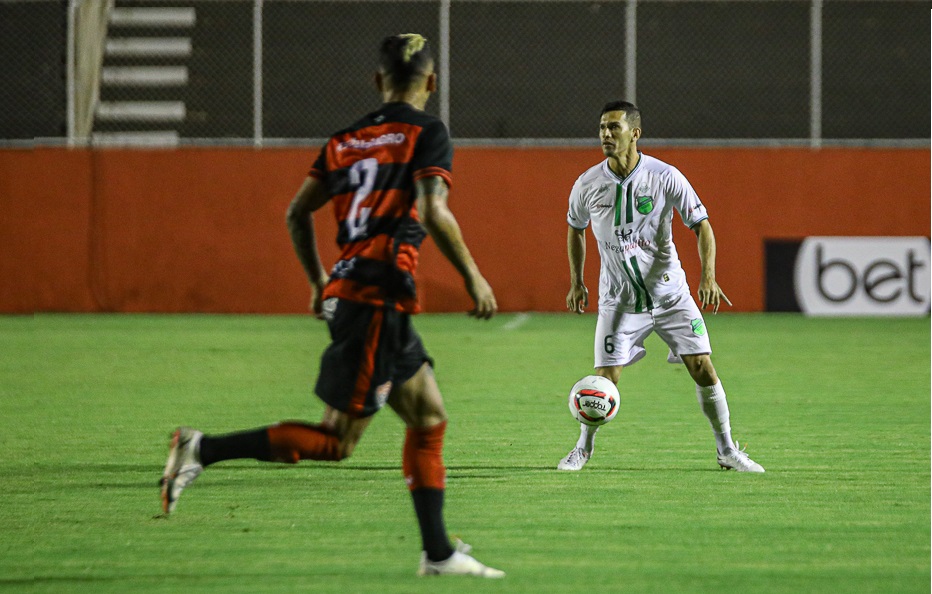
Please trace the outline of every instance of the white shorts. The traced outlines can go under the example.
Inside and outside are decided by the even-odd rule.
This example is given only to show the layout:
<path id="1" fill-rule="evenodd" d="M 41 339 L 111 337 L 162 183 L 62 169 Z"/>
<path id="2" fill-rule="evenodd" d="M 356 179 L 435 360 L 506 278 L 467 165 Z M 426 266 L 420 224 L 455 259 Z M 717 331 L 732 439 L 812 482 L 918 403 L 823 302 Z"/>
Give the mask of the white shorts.
<path id="1" fill-rule="evenodd" d="M 594 352 L 595 367 L 624 366 L 631 365 L 645 356 L 644 340 L 654 331 L 670 348 L 669 362 L 676 362 L 681 355 L 711 354 L 711 346 L 702 314 L 692 297 L 686 293 L 646 313 L 623 312 L 610 308 L 599 308 L 595 337 Z"/>

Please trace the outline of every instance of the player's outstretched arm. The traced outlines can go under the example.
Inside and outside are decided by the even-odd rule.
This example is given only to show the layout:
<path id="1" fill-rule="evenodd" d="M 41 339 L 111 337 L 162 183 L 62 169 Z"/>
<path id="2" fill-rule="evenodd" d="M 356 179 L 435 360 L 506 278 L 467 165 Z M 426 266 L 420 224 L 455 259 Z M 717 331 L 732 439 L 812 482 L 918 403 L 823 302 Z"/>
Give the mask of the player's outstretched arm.
<path id="1" fill-rule="evenodd" d="M 481 274 L 465 243 L 459 226 L 453 214 L 447 206 L 448 188 L 444 179 L 438 176 L 427 176 L 415 182 L 416 202 L 417 209 L 422 222 L 442 253 L 454 266 L 463 278 L 468 292 L 475 303 L 475 307 L 469 314 L 481 319 L 491 318 L 497 312 L 497 303 L 490 285 Z"/>
<path id="2" fill-rule="evenodd" d="M 722 301 L 731 306 L 732 304 L 717 283 L 715 277 L 716 244 L 714 234 L 710 223 L 707 218 L 693 228 L 698 238 L 698 247 L 702 270 L 698 293 L 700 308 L 713 307 L 713 315 L 718 311 Z"/>
<path id="3" fill-rule="evenodd" d="M 312 213 L 322 207 L 330 198 L 323 183 L 309 175 L 304 181 L 289 205 L 286 216 L 287 225 L 295 251 L 307 275 L 311 288 L 311 309 L 318 318 L 322 316 L 322 305 L 321 294 L 328 281 L 328 276 L 322 264 L 317 247 Z"/>
<path id="4" fill-rule="evenodd" d="M 585 307 L 588 307 L 588 290 L 584 283 L 583 274 L 586 251 L 585 236 L 585 230 L 568 226 L 567 243 L 567 250 L 570 272 L 570 289 L 567 295 L 566 304 L 569 311 L 580 314 L 584 312 Z"/>

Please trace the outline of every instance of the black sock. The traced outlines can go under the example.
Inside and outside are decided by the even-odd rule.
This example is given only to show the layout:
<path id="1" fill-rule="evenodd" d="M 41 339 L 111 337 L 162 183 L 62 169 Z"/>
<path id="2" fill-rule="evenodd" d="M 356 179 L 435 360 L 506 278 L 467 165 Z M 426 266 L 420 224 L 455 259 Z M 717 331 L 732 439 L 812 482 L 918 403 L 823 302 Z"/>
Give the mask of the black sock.
<path id="1" fill-rule="evenodd" d="M 429 560 L 434 561 L 441 561 L 447 559 L 455 552 L 447 537 L 442 511 L 444 498 L 444 489 L 420 488 L 411 491 L 415 509 L 422 537 L 423 549 L 426 553 Z"/>
<path id="2" fill-rule="evenodd" d="M 271 455 L 268 433 L 266 427 L 255 430 L 240 432 L 217 436 L 204 436 L 200 443 L 200 460 L 203 467 L 221 461 L 233 459 L 251 458 L 269 462 Z"/>

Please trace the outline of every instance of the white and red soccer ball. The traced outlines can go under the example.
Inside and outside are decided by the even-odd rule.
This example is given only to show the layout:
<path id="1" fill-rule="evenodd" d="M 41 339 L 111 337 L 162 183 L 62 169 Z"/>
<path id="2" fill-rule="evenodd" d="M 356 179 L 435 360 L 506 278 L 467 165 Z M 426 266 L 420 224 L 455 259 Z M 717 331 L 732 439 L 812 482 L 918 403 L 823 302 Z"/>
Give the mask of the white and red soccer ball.
<path id="1" fill-rule="evenodd" d="M 606 424 L 614 418 L 619 410 L 620 396 L 616 386 L 608 379 L 601 376 L 590 375 L 581 379 L 574 385 L 569 394 L 569 406 L 571 413 L 575 419 L 584 424 L 592 426 L 598 426 Z"/>

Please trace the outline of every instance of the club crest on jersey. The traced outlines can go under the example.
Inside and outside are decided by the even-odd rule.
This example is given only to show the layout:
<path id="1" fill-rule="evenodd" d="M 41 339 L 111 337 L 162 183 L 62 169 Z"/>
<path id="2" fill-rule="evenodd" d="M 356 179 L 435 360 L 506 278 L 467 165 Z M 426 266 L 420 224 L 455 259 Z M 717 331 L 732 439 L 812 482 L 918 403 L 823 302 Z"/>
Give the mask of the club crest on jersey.
<path id="1" fill-rule="evenodd" d="M 698 318 L 690 321 L 692 332 L 697 336 L 703 336 L 706 332 L 703 318 Z"/>
<path id="2" fill-rule="evenodd" d="M 654 207 L 654 199 L 651 193 L 651 189 L 649 183 L 641 183 L 635 193 L 635 208 L 640 214 L 645 215 L 651 213 Z"/>
<path id="3" fill-rule="evenodd" d="M 644 215 L 649 214 L 653 210 L 654 206 L 654 201 L 652 196 L 648 195 L 638 195 L 635 200 L 635 208 L 639 213 Z"/>

